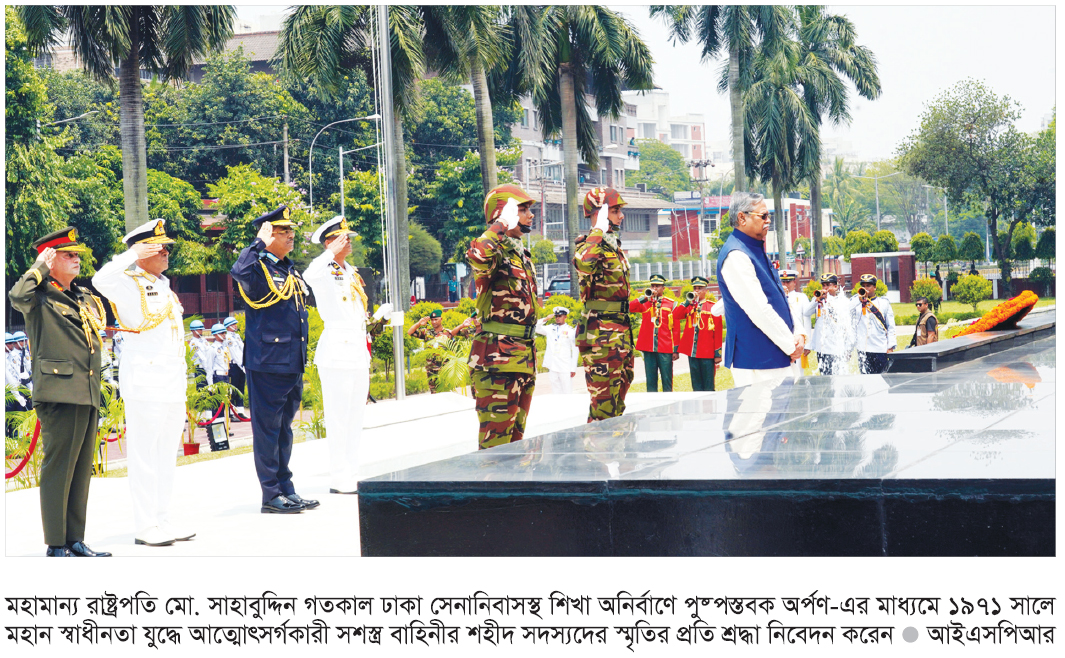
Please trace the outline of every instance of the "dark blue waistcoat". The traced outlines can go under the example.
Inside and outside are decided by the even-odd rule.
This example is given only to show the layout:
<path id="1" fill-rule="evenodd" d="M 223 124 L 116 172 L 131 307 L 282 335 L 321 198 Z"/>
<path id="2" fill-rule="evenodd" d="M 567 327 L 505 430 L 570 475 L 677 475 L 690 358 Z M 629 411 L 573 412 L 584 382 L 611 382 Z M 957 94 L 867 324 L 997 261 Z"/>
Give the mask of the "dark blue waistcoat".
<path id="1" fill-rule="evenodd" d="M 721 249 L 717 262 L 718 284 L 724 303 L 724 314 L 726 327 L 724 360 L 724 366 L 748 369 L 771 369 L 787 367 L 791 364 L 790 355 L 786 354 L 757 327 L 737 303 L 720 272 L 726 258 L 732 251 L 739 251 L 747 255 L 753 264 L 760 285 L 773 310 L 784 320 L 789 329 L 793 330 L 793 323 L 785 294 L 777 274 L 768 259 L 763 241 L 756 240 L 735 229 Z"/>

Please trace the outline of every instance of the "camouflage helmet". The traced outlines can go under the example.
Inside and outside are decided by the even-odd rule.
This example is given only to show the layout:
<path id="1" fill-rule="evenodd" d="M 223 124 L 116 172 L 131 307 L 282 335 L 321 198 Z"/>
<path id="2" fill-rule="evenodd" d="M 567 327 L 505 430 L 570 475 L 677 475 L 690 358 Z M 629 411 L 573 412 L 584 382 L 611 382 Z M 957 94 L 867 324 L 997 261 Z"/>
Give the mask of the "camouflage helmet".
<path id="1" fill-rule="evenodd" d="M 597 187 L 588 192 L 584 198 L 583 207 L 586 216 L 590 217 L 605 204 L 609 207 L 620 205 L 627 205 L 627 202 L 623 200 L 618 191 L 612 188 Z"/>
<path id="2" fill-rule="evenodd" d="M 514 184 L 505 184 L 494 187 L 485 197 L 484 208 L 486 223 L 491 224 L 499 219 L 501 213 L 508 200 L 514 198 L 519 205 L 536 201 L 519 186 Z"/>

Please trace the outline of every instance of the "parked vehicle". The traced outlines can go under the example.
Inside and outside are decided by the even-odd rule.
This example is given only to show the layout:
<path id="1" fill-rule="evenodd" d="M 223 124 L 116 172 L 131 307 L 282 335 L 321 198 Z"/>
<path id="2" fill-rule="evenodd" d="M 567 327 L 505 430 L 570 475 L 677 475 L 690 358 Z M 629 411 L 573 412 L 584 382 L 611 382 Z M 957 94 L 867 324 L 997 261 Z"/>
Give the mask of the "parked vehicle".
<path id="1" fill-rule="evenodd" d="M 571 281 L 569 276 L 562 277 L 557 277 L 552 280 L 545 291 L 543 297 L 545 300 L 549 298 L 553 295 L 564 295 L 571 296 Z"/>

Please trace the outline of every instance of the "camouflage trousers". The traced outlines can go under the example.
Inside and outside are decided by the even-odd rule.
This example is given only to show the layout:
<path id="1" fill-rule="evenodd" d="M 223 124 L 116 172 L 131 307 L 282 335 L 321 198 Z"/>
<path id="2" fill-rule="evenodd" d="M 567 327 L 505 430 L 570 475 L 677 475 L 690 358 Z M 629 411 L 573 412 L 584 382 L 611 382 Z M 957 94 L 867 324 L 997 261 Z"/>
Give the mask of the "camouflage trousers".
<path id="1" fill-rule="evenodd" d="M 480 426 L 478 436 L 479 450 L 522 440 L 535 386 L 535 375 L 530 373 L 489 372 L 481 370 L 473 370 L 470 374 L 475 400 L 475 406 Z"/>
<path id="2" fill-rule="evenodd" d="M 588 422 L 621 416 L 625 408 L 625 397 L 634 378 L 634 353 L 630 342 L 624 347 L 597 345 L 582 351 L 581 357 L 585 368 L 586 385 L 591 397 Z"/>
<path id="3" fill-rule="evenodd" d="M 430 357 L 425 361 L 425 369 L 430 393 L 435 395 L 438 384 L 439 373 L 442 367 L 441 363 Z"/>

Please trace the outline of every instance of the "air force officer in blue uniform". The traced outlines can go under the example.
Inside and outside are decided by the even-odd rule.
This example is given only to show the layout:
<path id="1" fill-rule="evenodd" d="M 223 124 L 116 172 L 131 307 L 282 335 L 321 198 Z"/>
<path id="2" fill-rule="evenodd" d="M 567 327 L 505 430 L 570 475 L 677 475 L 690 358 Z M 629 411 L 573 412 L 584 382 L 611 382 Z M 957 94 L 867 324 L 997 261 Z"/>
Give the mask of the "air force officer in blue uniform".
<path id="1" fill-rule="evenodd" d="M 245 366 L 253 432 L 254 461 L 262 490 L 262 513 L 298 513 L 318 506 L 318 502 L 301 498 L 295 491 L 289 464 L 293 442 L 292 421 L 300 405 L 309 336 L 308 317 L 305 300 L 309 290 L 288 256 L 294 246 L 295 226 L 285 205 L 252 221 L 260 229 L 254 241 L 241 252 L 231 271 L 247 306 L 246 323 Z"/>

